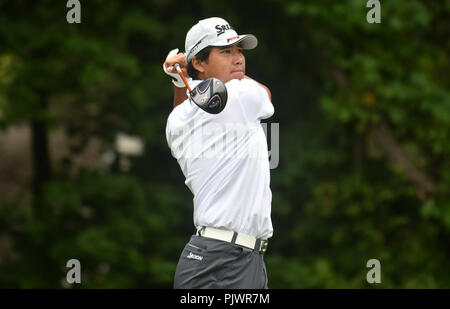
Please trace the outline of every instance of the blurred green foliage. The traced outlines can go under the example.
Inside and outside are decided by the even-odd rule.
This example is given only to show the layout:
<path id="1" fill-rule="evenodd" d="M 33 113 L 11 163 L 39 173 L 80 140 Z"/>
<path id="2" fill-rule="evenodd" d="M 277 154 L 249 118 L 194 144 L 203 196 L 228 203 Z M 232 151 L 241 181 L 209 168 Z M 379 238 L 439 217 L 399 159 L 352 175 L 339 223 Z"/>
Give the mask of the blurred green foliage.
<path id="1" fill-rule="evenodd" d="M 160 67 L 170 49 L 177 47 L 183 50 L 186 31 L 200 19 L 213 16 L 225 17 L 240 33 L 254 33 L 259 39 L 258 49 L 247 52 L 247 74 L 270 87 L 276 112 L 269 122 L 280 123 L 280 165 L 271 172 L 273 232 L 266 258 L 270 288 L 450 288 L 450 282 L 450 149 L 450 5 L 448 1 L 381 1 L 381 24 L 368 24 L 366 1 L 358 0 L 224 2 L 158 0 L 142 2 L 81 1 L 81 24 L 67 24 L 65 2 L 45 1 L 0 1 L 0 129 L 5 130 L 15 125 L 32 121 L 43 125 L 47 134 L 62 127 L 72 139 L 79 141 L 70 149 L 73 156 L 83 150 L 94 136 L 112 147 L 117 133 L 124 132 L 143 137 L 146 146 L 144 156 L 131 159 L 131 169 L 125 173 L 119 168 L 120 155 L 110 167 L 101 169 L 83 168 L 71 173 L 71 156 L 61 168 L 54 168 L 30 204 L 0 202 L 0 235 L 13 240 L 10 253 L 0 257 L 0 287 L 65 288 L 66 262 L 73 258 L 81 260 L 82 284 L 71 286 L 85 288 L 125 288 L 170 287 L 179 255 L 194 228 L 192 221 L 192 195 L 184 184 L 184 178 L 165 141 L 165 122 L 172 108 L 172 86 Z M 371 285 L 366 282 L 366 262 L 373 257 L 381 261 L 382 284 Z M 61 117 L 55 110 L 68 112 L 70 117 Z"/>

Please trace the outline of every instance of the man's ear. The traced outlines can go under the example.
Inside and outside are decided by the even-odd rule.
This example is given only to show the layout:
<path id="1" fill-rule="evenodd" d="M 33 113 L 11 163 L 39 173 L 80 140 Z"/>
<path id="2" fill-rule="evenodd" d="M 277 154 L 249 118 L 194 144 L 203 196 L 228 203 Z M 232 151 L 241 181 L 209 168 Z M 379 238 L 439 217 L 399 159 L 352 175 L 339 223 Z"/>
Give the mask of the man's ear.
<path id="1" fill-rule="evenodd" d="M 198 60 L 196 56 L 194 56 L 192 60 L 192 64 L 195 70 L 196 69 L 198 72 L 203 73 L 205 72 L 205 68 L 203 66 L 204 61 L 202 61 Z"/>

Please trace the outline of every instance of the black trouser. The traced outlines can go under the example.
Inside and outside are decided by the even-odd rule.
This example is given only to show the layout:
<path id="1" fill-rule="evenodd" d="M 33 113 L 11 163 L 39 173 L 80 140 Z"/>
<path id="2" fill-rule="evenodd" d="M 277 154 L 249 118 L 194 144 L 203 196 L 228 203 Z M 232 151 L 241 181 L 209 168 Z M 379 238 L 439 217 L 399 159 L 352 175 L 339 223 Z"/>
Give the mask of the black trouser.
<path id="1" fill-rule="evenodd" d="M 178 263 L 174 279 L 174 288 L 179 289 L 193 289 L 197 288 L 216 289 L 267 289 L 267 275 L 264 260 L 264 255 L 257 251 L 234 244 L 209 238 L 193 235 L 188 243 L 184 248 Z"/>

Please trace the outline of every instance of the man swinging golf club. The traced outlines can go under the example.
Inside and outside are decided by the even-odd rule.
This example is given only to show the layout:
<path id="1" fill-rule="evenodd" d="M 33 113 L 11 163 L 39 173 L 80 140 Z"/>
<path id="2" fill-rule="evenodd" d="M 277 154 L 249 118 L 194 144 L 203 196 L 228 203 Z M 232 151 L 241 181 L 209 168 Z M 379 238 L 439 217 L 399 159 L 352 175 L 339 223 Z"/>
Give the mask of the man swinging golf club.
<path id="1" fill-rule="evenodd" d="M 267 247 L 268 239 L 272 236 L 270 174 L 267 141 L 260 121 L 273 115 L 274 110 L 269 89 L 245 75 L 245 58 L 242 51 L 257 47 L 257 38 L 252 35 L 240 35 L 223 19 L 215 17 L 200 21 L 187 32 L 185 44 L 185 54 L 172 49 L 163 65 L 164 72 L 174 80 L 174 108 L 167 119 L 166 138 L 172 154 L 177 160 L 186 179 L 185 183 L 193 194 L 195 233 L 183 249 L 175 273 L 174 288 L 267 288 L 267 275 L 263 257 Z"/>

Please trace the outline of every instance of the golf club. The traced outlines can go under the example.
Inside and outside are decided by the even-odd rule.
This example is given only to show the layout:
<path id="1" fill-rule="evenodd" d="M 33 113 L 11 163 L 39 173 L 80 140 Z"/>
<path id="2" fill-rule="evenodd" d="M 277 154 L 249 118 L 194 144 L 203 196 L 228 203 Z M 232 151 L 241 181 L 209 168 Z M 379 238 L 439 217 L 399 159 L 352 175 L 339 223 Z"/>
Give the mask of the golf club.
<path id="1" fill-rule="evenodd" d="M 186 80 L 179 64 L 177 62 L 174 66 L 185 84 L 189 91 L 189 96 L 190 100 L 203 110 L 209 113 L 213 114 L 217 114 L 221 112 L 225 107 L 227 102 L 227 90 L 223 82 L 216 78 L 209 78 L 203 81 L 199 84 L 192 90 Z"/>

